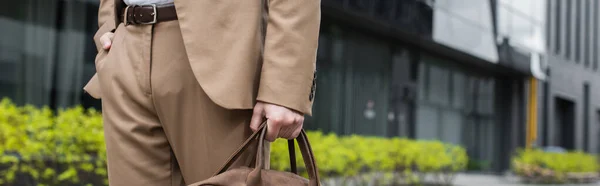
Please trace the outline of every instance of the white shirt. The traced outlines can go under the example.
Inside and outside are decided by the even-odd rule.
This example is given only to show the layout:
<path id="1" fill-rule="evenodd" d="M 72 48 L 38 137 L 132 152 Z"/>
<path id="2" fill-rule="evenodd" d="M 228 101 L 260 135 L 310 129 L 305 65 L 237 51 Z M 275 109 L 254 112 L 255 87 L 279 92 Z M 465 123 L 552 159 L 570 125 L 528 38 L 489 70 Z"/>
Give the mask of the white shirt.
<path id="1" fill-rule="evenodd" d="M 160 5 L 169 4 L 174 2 L 174 0 L 123 0 L 125 4 L 130 5 L 142 5 L 155 4 Z"/>

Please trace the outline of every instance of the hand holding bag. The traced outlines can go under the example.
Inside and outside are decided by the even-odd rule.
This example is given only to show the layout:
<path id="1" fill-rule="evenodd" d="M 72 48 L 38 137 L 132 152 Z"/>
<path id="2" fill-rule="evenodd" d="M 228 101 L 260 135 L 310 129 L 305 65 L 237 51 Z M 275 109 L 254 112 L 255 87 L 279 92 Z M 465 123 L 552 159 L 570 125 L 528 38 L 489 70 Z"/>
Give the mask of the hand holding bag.
<path id="1" fill-rule="evenodd" d="M 264 145 L 266 130 L 266 123 L 263 123 L 256 132 L 252 134 L 213 177 L 190 185 L 188 186 L 268 186 L 272 185 L 303 186 L 320 186 L 320 183 L 313 153 L 304 130 L 303 129 L 297 138 L 296 138 L 308 173 L 309 179 L 297 175 L 295 160 L 294 140 L 289 140 L 288 147 L 290 156 L 291 172 L 285 172 L 265 169 L 265 149 Z M 254 140 L 258 140 L 258 145 L 256 157 L 256 164 L 254 168 L 245 167 L 235 168 L 228 170 L 233 163 L 238 159 L 240 155 Z"/>

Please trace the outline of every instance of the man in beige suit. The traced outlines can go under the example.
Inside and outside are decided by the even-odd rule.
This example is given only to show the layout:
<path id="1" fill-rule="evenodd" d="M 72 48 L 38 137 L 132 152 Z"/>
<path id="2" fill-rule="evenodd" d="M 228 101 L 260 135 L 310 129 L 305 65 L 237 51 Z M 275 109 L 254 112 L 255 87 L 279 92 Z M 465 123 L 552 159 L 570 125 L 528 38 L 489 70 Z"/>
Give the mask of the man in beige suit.
<path id="1" fill-rule="evenodd" d="M 99 28 L 94 38 L 98 51 L 96 59 L 96 73 L 84 88 L 92 96 L 102 100 L 102 106 L 107 147 L 109 180 L 111 186 L 130 185 L 181 185 L 193 183 L 210 177 L 257 127 L 266 119 L 268 126 L 267 140 L 272 141 L 278 138 L 295 139 L 303 125 L 304 115 L 310 115 L 315 89 L 315 64 L 320 22 L 320 0 L 101 0 L 99 11 Z M 251 166 L 253 152 L 248 152 L 237 165 Z"/>

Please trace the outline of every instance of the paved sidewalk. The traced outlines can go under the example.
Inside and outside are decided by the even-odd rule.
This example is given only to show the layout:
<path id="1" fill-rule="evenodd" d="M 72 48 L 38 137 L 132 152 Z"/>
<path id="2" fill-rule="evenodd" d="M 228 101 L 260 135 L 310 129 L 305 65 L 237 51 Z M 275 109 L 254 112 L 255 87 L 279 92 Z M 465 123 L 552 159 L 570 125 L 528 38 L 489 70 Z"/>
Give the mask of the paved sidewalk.
<path id="1" fill-rule="evenodd" d="M 518 177 L 510 176 L 488 175 L 482 174 L 465 173 L 457 175 L 457 176 L 454 182 L 454 186 L 551 186 L 552 184 L 537 185 L 535 184 L 525 184 L 519 183 Z M 568 184 L 568 186 L 600 186 L 600 182 L 592 184 Z M 567 184 L 562 184 L 559 186 L 567 186 Z"/>
<path id="2" fill-rule="evenodd" d="M 600 186 L 600 182 L 589 184 L 526 184 L 520 183 L 518 177 L 509 174 L 505 175 L 484 174 L 480 173 L 461 173 L 455 176 L 452 186 L 555 186 Z M 377 186 L 375 182 L 371 178 L 366 178 L 366 180 L 356 179 L 352 179 L 344 181 L 347 178 L 335 178 L 331 179 L 327 179 L 323 180 L 322 179 L 324 186 Z M 432 183 L 434 178 L 430 176 L 425 177 L 426 182 Z"/>

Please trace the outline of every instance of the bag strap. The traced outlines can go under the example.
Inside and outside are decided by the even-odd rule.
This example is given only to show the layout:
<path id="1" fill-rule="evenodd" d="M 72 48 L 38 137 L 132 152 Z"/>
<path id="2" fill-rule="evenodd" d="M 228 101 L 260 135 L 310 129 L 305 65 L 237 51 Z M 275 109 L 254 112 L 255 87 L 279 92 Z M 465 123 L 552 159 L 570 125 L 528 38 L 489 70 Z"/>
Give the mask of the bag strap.
<path id="1" fill-rule="evenodd" d="M 318 168 L 316 164 L 316 162 L 312 149 L 305 131 L 301 129 L 301 132 L 296 140 L 297 140 L 303 157 L 304 163 L 306 167 L 309 177 L 309 185 L 314 186 L 319 186 L 320 184 L 320 180 L 318 172 Z"/>
<path id="2" fill-rule="evenodd" d="M 251 142 L 258 139 L 258 146 L 256 160 L 256 165 L 255 169 L 264 169 L 264 152 L 264 137 L 267 131 L 266 127 L 266 122 L 264 122 L 242 145 L 228 160 L 215 175 L 220 174 L 224 172 L 238 159 L 242 152 L 246 150 Z M 305 165 L 309 176 L 310 184 L 308 185 L 315 186 L 320 185 L 320 180 L 318 174 L 318 169 L 316 165 L 314 155 L 307 136 L 305 131 L 302 129 L 300 133 L 296 140 L 298 143 L 303 159 Z M 288 140 L 288 148 L 290 157 L 290 161 L 291 169 L 294 174 L 297 174 L 296 160 L 295 155 L 294 140 Z"/>
<path id="3" fill-rule="evenodd" d="M 259 126 L 259 127 L 256 132 L 255 132 L 244 142 L 242 144 L 234 153 L 234 154 L 229 157 L 227 161 L 214 175 L 218 175 L 228 170 L 231 166 L 239 157 L 250 145 L 250 143 L 259 138 L 263 139 L 265 138 L 260 136 L 260 135 L 262 131 L 266 131 L 266 121 Z M 294 174 L 297 174 L 297 168 L 295 160 L 295 157 L 294 140 L 287 140 L 289 141 L 288 146 L 292 145 L 290 146 L 292 147 L 288 147 L 290 157 L 290 161 L 291 169 Z M 257 157 L 257 162 L 259 161 Z"/>
<path id="4" fill-rule="evenodd" d="M 239 157 L 249 146 L 250 142 L 254 141 L 258 136 L 262 130 L 266 125 L 266 121 L 262 124 L 260 125 L 256 132 L 255 132 L 247 139 L 246 140 L 228 159 L 227 162 L 213 175 L 217 175 L 222 173 L 226 171 Z"/>
<path id="5" fill-rule="evenodd" d="M 295 174 L 298 174 L 297 170 L 295 152 L 295 140 L 291 139 L 289 140 L 288 141 L 288 149 L 289 153 L 290 163 L 291 172 Z"/>

